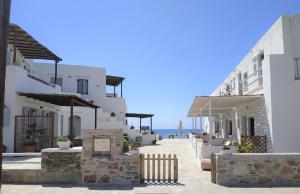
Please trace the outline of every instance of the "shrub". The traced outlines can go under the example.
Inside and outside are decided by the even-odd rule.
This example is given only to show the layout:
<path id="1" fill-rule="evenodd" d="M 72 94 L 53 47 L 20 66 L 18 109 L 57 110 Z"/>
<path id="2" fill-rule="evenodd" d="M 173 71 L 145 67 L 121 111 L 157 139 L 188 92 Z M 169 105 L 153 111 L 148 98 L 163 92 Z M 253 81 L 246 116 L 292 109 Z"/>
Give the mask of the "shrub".
<path id="1" fill-rule="evenodd" d="M 241 141 L 241 143 L 237 148 L 238 153 L 250 153 L 254 146 L 252 142 L 248 139 L 244 138 L 242 138 Z"/>
<path id="2" fill-rule="evenodd" d="M 138 143 L 134 142 L 130 143 L 129 144 L 129 149 L 131 150 L 135 150 L 139 147 Z"/>
<path id="3" fill-rule="evenodd" d="M 123 142 L 122 152 L 125 153 L 129 151 L 129 143 L 128 142 L 124 137 Z"/>
<path id="4" fill-rule="evenodd" d="M 230 150 L 230 147 L 226 145 L 224 145 L 223 148 L 223 150 Z"/>
<path id="5" fill-rule="evenodd" d="M 58 142 L 67 142 L 69 139 L 67 137 L 63 136 L 58 136 L 57 139 Z"/>

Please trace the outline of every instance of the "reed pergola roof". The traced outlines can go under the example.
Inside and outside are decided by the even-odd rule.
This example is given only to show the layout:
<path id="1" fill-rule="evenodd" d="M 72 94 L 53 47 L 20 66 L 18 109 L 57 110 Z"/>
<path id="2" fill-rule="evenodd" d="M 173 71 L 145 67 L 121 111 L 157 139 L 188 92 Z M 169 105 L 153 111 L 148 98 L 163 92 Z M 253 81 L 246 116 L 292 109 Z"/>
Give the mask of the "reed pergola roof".
<path id="1" fill-rule="evenodd" d="M 62 59 L 56 55 L 47 48 L 40 43 L 35 39 L 32 36 L 19 26 L 15 24 L 10 24 L 9 28 L 8 41 L 9 44 L 15 45 L 22 54 L 26 59 L 43 59 L 48 60 L 61 61 Z"/>
<path id="2" fill-rule="evenodd" d="M 136 113 L 126 113 L 125 116 L 129 118 L 129 117 L 134 118 L 147 118 L 155 116 L 153 115 L 155 114 L 150 114 Z"/>
<path id="3" fill-rule="evenodd" d="M 70 105 L 77 106 L 94 108 L 99 108 L 98 106 L 93 104 L 93 103 L 79 97 L 79 96 L 72 94 L 55 94 L 37 93 L 33 93 L 17 92 L 18 95 L 23 96 L 37 100 L 46 102 L 52 104 L 60 106 L 72 106 Z"/>
<path id="4" fill-rule="evenodd" d="M 107 75 L 106 78 L 106 85 L 113 86 L 117 86 L 121 84 L 125 78 L 123 77 L 113 76 Z"/>

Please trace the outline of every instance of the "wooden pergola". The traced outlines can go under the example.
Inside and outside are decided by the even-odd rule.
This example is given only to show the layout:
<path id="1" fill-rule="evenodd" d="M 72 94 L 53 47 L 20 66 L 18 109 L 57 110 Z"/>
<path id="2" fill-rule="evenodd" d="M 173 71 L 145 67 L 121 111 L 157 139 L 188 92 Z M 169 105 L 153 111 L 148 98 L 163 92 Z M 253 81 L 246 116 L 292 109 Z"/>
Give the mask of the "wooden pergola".
<path id="1" fill-rule="evenodd" d="M 120 85 L 121 89 L 121 99 L 123 96 L 123 87 L 122 89 L 123 85 L 122 87 L 123 84 L 122 84 L 125 79 L 124 77 L 121 77 L 108 75 L 106 77 L 106 85 L 113 86 L 114 88 L 114 97 L 116 97 L 116 87 Z"/>
<path id="2" fill-rule="evenodd" d="M 150 129 L 151 133 L 153 129 L 152 128 L 152 118 L 154 115 L 155 114 L 151 114 L 135 113 L 127 113 L 124 115 L 128 118 L 139 118 L 140 120 L 140 133 L 141 131 L 141 126 L 142 128 L 141 123 L 142 119 L 146 118 L 150 118 Z"/>
<path id="3" fill-rule="evenodd" d="M 38 59 L 51 60 L 55 61 L 55 84 L 57 84 L 57 65 L 59 61 L 62 61 L 62 59 L 56 55 L 47 48 L 40 43 L 35 39 L 32 36 L 19 26 L 15 24 L 10 24 L 9 26 L 8 43 L 13 45 L 13 64 L 16 64 L 16 60 L 17 50 L 18 49 L 24 57 L 24 58 L 29 59 Z"/>
<path id="4" fill-rule="evenodd" d="M 54 94 L 36 93 L 32 93 L 18 92 L 17 95 L 22 96 L 45 102 L 59 106 L 70 106 L 70 128 L 69 135 L 70 139 L 72 139 L 74 134 L 72 134 L 73 132 L 73 108 L 74 106 L 85 107 L 89 107 L 94 109 L 95 111 L 95 130 L 97 127 L 97 109 L 101 107 L 98 106 L 93 104 L 93 103 L 79 97 L 79 96 L 71 94 Z"/>

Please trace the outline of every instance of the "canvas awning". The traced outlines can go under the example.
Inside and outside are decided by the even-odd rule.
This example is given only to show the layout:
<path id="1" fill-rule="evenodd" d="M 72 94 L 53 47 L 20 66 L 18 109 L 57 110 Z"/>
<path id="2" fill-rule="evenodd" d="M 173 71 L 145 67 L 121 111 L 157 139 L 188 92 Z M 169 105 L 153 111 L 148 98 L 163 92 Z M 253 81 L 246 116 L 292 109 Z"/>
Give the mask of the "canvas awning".
<path id="1" fill-rule="evenodd" d="M 247 103 L 260 99 L 264 96 L 262 95 L 234 95 L 230 96 L 197 96 L 195 97 L 188 113 L 188 117 L 194 117 L 198 116 L 207 117 L 209 116 L 209 99 L 211 102 L 211 111 L 212 115 L 221 114 L 229 110 L 232 110 L 233 108 L 245 103 Z"/>

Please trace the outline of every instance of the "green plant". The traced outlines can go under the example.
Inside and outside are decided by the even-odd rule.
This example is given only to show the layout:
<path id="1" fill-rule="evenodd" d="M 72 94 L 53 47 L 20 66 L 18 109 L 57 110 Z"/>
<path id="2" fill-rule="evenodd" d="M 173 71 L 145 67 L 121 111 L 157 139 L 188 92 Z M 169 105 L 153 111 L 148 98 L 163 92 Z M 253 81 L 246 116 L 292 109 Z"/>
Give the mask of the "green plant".
<path id="1" fill-rule="evenodd" d="M 58 136 L 57 138 L 57 142 L 66 142 L 70 140 L 66 137 L 64 136 Z"/>
<path id="2" fill-rule="evenodd" d="M 135 150 L 139 147 L 138 143 L 134 142 L 130 142 L 132 143 L 129 143 L 129 150 Z"/>
<path id="3" fill-rule="evenodd" d="M 241 139 L 241 143 L 242 144 L 238 145 L 237 149 L 238 153 L 247 153 L 251 152 L 251 149 L 252 151 L 254 145 L 249 139 L 243 138 Z"/>
<path id="4" fill-rule="evenodd" d="M 224 145 L 223 148 L 223 150 L 230 150 L 230 147 L 226 145 Z"/>
<path id="5" fill-rule="evenodd" d="M 123 141 L 122 152 L 125 153 L 129 151 L 129 143 L 124 137 Z"/>

